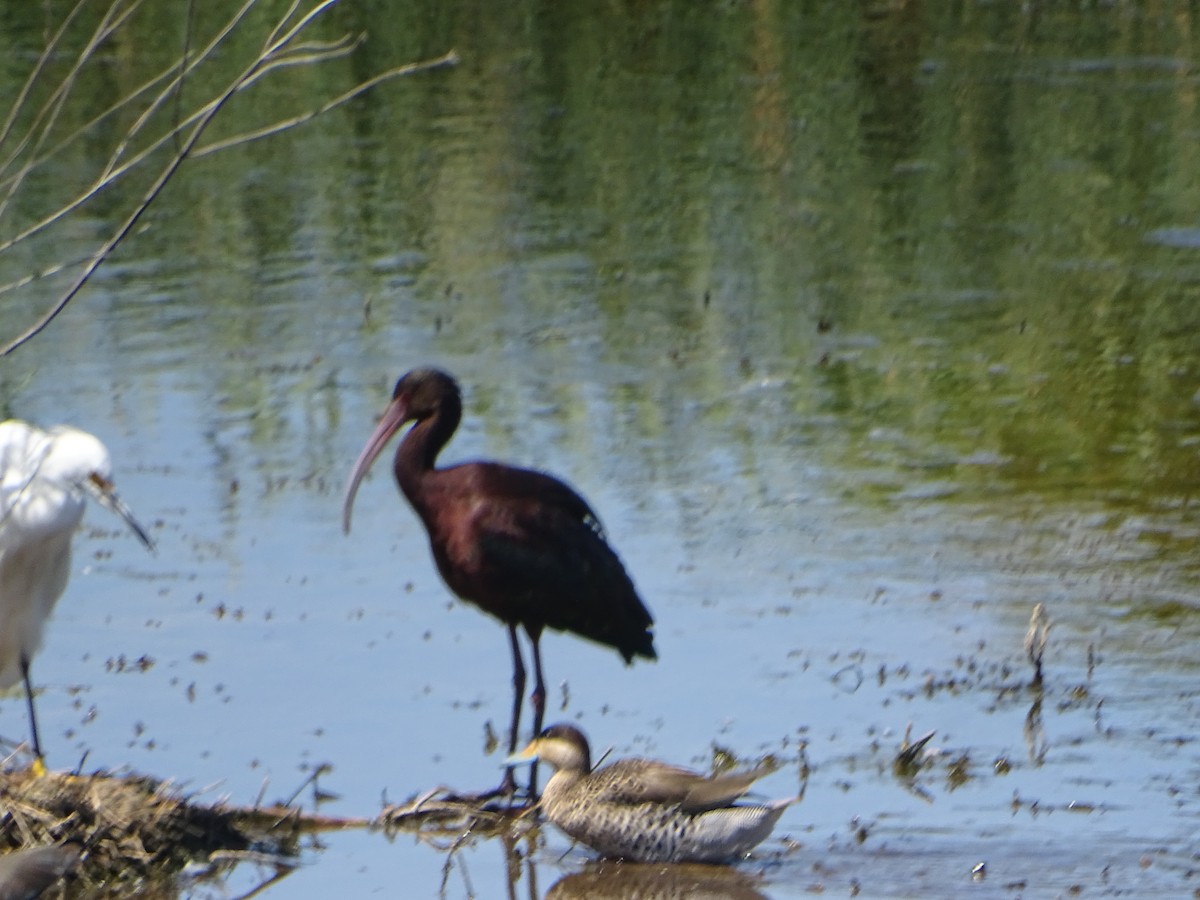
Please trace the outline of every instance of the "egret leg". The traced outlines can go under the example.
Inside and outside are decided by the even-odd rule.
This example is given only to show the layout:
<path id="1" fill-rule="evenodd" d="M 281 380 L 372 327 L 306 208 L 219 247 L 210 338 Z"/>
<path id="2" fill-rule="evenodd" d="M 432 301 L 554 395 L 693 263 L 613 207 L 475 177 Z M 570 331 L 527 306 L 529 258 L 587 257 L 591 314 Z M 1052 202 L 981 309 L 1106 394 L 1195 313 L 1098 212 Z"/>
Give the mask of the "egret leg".
<path id="1" fill-rule="evenodd" d="M 30 661 L 23 653 L 20 659 L 20 666 L 25 689 L 32 736 L 32 743 L 35 759 L 32 767 L 35 774 L 42 775 L 46 772 L 36 719 L 33 688 L 30 679 Z"/>
<path id="2" fill-rule="evenodd" d="M 529 631 L 532 647 L 532 655 L 535 678 L 535 686 L 530 698 L 531 705 L 533 710 L 533 733 L 535 738 L 541 734 L 544 717 L 546 695 L 540 651 L 540 629 Z M 530 769 L 529 795 L 531 799 L 537 796 L 537 766 L 535 762 Z"/>

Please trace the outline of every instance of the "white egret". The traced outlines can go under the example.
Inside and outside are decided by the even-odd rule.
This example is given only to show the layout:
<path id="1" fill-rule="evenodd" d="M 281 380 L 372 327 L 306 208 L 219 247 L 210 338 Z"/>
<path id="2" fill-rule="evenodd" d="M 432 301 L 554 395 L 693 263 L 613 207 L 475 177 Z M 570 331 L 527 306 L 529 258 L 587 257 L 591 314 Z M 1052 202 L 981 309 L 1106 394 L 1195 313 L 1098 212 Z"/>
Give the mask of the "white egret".
<path id="1" fill-rule="evenodd" d="M 153 541 L 117 495 L 111 481 L 111 460 L 105 447 L 95 436 L 68 426 L 58 426 L 45 431 L 19 420 L 0 421 L 0 689 L 7 689 L 22 681 L 26 692 L 36 771 L 44 771 L 43 755 L 35 717 L 33 692 L 29 672 L 31 660 L 41 647 L 44 624 L 67 585 L 70 567 L 70 542 L 83 516 L 87 495 L 123 518 L 146 547 L 153 550 Z"/>

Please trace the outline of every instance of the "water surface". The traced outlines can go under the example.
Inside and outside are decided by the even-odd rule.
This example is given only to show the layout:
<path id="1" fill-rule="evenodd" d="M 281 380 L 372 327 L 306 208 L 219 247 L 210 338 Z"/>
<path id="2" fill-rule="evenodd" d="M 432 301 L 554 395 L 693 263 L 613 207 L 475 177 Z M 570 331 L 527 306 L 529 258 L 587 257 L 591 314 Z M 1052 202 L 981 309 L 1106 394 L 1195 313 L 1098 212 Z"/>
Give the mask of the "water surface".
<path id="1" fill-rule="evenodd" d="M 775 797 L 806 790 L 759 856 L 713 888 L 714 896 L 962 896 L 1179 896 L 1195 889 L 1198 523 L 1192 500 L 1200 471 L 1195 26 L 1189 14 L 1149 5 L 1080 10 L 989 4 L 643 3 L 584 10 L 532 5 L 342 3 L 327 31 L 368 30 L 369 41 L 344 63 L 275 78 L 230 106 L 226 134 L 396 63 L 457 49 L 460 66 L 399 81 L 285 136 L 188 164 L 131 240 L 52 328 L 0 364 L 4 413 L 92 429 L 113 450 L 118 486 L 160 542 L 154 557 L 97 510 L 89 512 L 70 583 L 34 669 L 50 762 L 136 769 L 235 802 L 285 799 L 322 763 L 323 812 L 357 817 L 439 784 L 483 788 L 499 773 L 485 736 L 507 726 L 510 664 L 502 626 L 452 598 L 435 573 L 422 530 L 381 465 L 359 492 L 352 536 L 340 534 L 340 489 L 399 373 L 432 362 L 460 377 L 467 413 L 445 461 L 487 456 L 545 468 L 572 481 L 594 504 L 656 618 L 660 662 L 624 668 L 615 653 L 554 633 L 543 641 L 554 718 L 578 721 L 597 746 L 707 767 L 718 749 L 750 761 L 772 753 L 785 763 L 761 788 Z M 530 858 L 510 867 L 502 841 L 453 846 L 356 831 L 322 838 L 270 897 L 383 896 L 623 896 L 635 889 L 549 829 Z M 45 240 L 0 254 L 5 281 L 92 249 L 127 197 L 116 190 Z M 11 230 L 95 162 L 84 145 L 23 187 L 23 204 L 0 221 Z M 81 85 L 79 117 L 145 76 L 141 54 L 119 53 Z M 59 286 L 50 279 L 0 296 L 0 338 L 26 326 Z M 1044 692 L 1033 691 L 1021 641 L 1036 602 L 1053 617 Z M 891 762 L 909 725 L 940 753 L 913 780 L 896 777 Z M 35 49 L 43 32 L 40 12 L 6 11 L 5 43 Z M 243 865 L 226 888 L 189 887 L 187 897 L 248 890 L 263 874 Z M 16 740 L 27 725 L 16 697 L 0 707 L 0 732 Z M 180 25 L 153 8 L 143 27 L 177 35 Z M 701 890 L 680 873 L 661 876 L 663 891 Z"/>

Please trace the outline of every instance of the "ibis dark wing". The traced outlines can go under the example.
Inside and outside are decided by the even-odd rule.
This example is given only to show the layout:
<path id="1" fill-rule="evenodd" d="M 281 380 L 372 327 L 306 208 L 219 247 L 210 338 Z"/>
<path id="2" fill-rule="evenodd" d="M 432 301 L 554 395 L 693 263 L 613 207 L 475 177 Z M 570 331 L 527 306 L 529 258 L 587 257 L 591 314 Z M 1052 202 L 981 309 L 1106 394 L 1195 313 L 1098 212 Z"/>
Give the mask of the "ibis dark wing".
<path id="1" fill-rule="evenodd" d="M 544 627 L 570 631 L 615 648 L 629 661 L 635 656 L 655 658 L 651 630 L 653 622 L 618 556 L 608 544 L 595 513 L 581 496 L 561 481 L 537 471 L 478 463 L 475 476 L 480 482 L 473 494 L 488 499 L 475 505 L 468 516 L 471 537 L 460 545 L 472 547 L 470 594 L 462 593 L 484 606 L 505 611 L 535 632 Z"/>

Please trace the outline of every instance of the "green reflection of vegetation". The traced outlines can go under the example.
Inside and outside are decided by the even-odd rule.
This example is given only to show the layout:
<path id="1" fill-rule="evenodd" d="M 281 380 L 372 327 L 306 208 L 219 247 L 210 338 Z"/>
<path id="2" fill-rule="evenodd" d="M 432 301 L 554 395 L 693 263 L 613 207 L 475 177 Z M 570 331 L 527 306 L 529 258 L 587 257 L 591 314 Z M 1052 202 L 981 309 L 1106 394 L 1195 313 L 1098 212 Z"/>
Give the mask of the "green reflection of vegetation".
<path id="1" fill-rule="evenodd" d="M 752 472 L 764 444 L 789 446 L 853 477 L 863 467 L 892 469 L 896 485 L 925 473 L 989 491 L 1102 492 L 1150 501 L 1191 494 L 1197 480 L 1198 249 L 1155 240 L 1159 228 L 1194 228 L 1199 205 L 1194 23 L 1188 14 L 992 4 L 696 3 L 673 0 L 592 5 L 374 2 L 344 3 L 326 29 L 368 32 L 363 51 L 343 64 L 293 74 L 232 106 L 223 127 L 233 132 L 312 93 L 336 93 L 375 68 L 455 47 L 465 62 L 455 71 L 405 80 L 308 129 L 192 166 L 116 269 L 122 282 L 160 287 L 116 293 L 104 314 L 119 349 L 154 330 L 175 362 L 203 357 L 223 414 L 249 417 L 250 439 L 261 445 L 339 419 L 328 395 L 297 417 L 290 392 L 331 390 L 330 369 L 363 357 L 395 376 L 401 347 L 461 363 L 495 453 L 513 444 L 521 405 L 544 408 L 554 436 L 597 454 L 629 447 L 652 472 L 712 441 Z M 137 82 L 177 48 L 183 30 L 175 6 L 151 3 L 144 33 L 114 50 L 112 67 L 89 88 L 97 105 Z M 11 4 L 2 15 L 6 43 L 37 41 L 43 7 Z M 332 450 L 327 436 L 302 434 L 293 442 Z M 226 4 L 199 4 L 196 15 L 220 17 Z"/>

